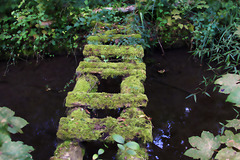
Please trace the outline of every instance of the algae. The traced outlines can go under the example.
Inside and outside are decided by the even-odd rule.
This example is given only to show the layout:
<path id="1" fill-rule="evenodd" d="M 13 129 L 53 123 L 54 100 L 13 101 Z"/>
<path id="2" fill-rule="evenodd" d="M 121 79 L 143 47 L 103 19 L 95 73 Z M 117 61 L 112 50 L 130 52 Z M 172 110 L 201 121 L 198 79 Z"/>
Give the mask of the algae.
<path id="1" fill-rule="evenodd" d="M 130 93 L 135 94 L 144 93 L 145 89 L 144 91 L 144 86 L 140 79 L 135 76 L 130 76 L 128 77 L 122 81 L 121 86 L 121 93 Z"/>
<path id="2" fill-rule="evenodd" d="M 78 78 L 75 86 L 73 90 L 75 92 L 96 92 L 98 88 L 99 79 L 95 76 L 91 74 L 86 74 L 88 75 L 83 75 Z"/>
<path id="3" fill-rule="evenodd" d="M 90 45 L 85 45 L 83 52 L 83 55 L 86 56 L 99 56 L 103 55 L 107 58 L 114 57 L 122 57 L 125 59 L 131 59 L 136 57 L 139 58 L 143 58 L 144 54 L 144 51 L 141 45 L 133 46 L 126 46 L 108 45 L 96 45 L 88 44 Z"/>
<path id="4" fill-rule="evenodd" d="M 125 107 L 146 107 L 147 105 L 148 100 L 146 95 L 144 94 L 136 94 L 138 95 L 132 94 L 120 94 L 122 93 L 116 94 L 112 94 L 103 92 L 101 93 L 86 93 L 72 92 L 68 92 L 68 94 L 66 98 L 66 102 L 65 106 L 68 107 L 75 107 L 77 106 L 81 107 L 86 106 L 91 109 L 115 109 Z"/>
<path id="5" fill-rule="evenodd" d="M 143 111 L 137 108 L 128 108 L 121 113 L 120 117 L 116 118 L 109 117 L 100 119 L 95 118 L 91 118 L 84 110 L 79 109 L 74 111 L 67 117 L 63 117 L 60 119 L 59 126 L 57 134 L 57 137 L 63 140 L 70 139 L 77 139 L 81 141 L 94 141 L 96 140 L 108 142 L 114 142 L 112 135 L 119 134 L 127 140 L 131 140 L 137 138 L 144 143 L 152 141 L 152 124 L 149 118 L 145 115 Z"/>

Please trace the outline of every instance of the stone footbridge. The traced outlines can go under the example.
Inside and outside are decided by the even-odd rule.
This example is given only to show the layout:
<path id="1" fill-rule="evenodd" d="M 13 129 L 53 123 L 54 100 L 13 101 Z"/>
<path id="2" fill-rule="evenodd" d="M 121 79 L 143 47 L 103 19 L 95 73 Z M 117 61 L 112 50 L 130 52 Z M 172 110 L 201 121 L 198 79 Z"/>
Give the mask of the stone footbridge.
<path id="1" fill-rule="evenodd" d="M 120 45 L 121 42 L 131 39 L 140 40 L 142 35 L 133 31 L 129 25 L 117 25 L 102 23 L 98 22 L 95 26 L 91 35 L 87 38 L 88 42 L 84 49 L 83 54 L 85 58 L 79 65 L 76 70 L 77 77 L 75 86 L 73 91 L 69 92 L 66 98 L 66 105 L 68 112 L 67 117 L 60 118 L 59 127 L 57 133 L 57 137 L 64 141 L 56 150 L 54 156 L 50 159 L 68 159 L 78 152 L 78 159 L 82 159 L 84 152 L 77 142 L 91 141 L 100 141 L 108 143 L 114 143 L 112 135 L 116 134 L 121 135 L 127 141 L 136 141 L 141 147 L 134 156 L 130 155 L 118 155 L 116 159 L 124 159 L 122 157 L 129 159 L 148 159 L 147 151 L 145 147 L 147 142 L 152 142 L 152 124 L 149 117 L 145 115 L 142 109 L 147 106 L 148 99 L 144 92 L 144 87 L 143 83 L 146 78 L 146 67 L 142 60 L 144 53 L 142 45 Z M 120 86 L 120 93 L 99 92 L 98 88 L 102 80 L 109 80 L 113 81 L 117 79 L 121 81 Z M 105 111 L 112 110 L 118 114 L 118 116 L 107 115 L 100 119 L 95 113 L 100 110 Z M 117 152 L 121 154 L 122 151 Z"/>

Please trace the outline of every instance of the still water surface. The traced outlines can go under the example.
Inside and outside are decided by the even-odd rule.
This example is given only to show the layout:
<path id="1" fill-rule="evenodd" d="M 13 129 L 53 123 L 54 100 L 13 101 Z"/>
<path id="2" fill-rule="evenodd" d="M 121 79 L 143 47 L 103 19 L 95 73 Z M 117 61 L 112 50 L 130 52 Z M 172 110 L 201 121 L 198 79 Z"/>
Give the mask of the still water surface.
<path id="1" fill-rule="evenodd" d="M 144 59 L 147 65 L 147 79 L 145 83 L 145 88 L 149 101 L 147 108 L 143 111 L 152 118 L 154 142 L 147 144 L 148 151 L 151 159 L 173 160 L 186 159 L 191 159 L 183 156 L 183 152 L 189 147 L 188 137 L 201 134 L 202 130 L 210 131 L 216 135 L 220 130 L 219 122 L 224 122 L 228 119 L 233 119 L 236 114 L 233 110 L 231 104 L 225 102 L 226 95 L 218 94 L 217 92 L 211 93 L 211 97 L 199 95 L 196 104 L 192 98 L 185 99 L 185 97 L 194 92 L 201 80 L 203 75 L 209 75 L 204 66 L 202 66 L 197 62 L 195 62 L 186 49 L 167 50 L 165 56 L 161 56 L 160 51 L 154 51 L 152 55 L 148 55 Z M 47 160 L 52 156 L 58 141 L 56 137 L 57 128 L 60 117 L 65 116 L 64 100 L 67 92 L 62 91 L 64 87 L 73 77 L 76 68 L 79 62 L 82 58 L 77 56 L 77 63 L 74 56 L 62 56 L 49 59 L 45 59 L 37 63 L 36 61 L 20 62 L 17 65 L 9 67 L 9 71 L 6 76 L 2 76 L 6 68 L 6 62 L 0 62 L 0 106 L 7 106 L 16 112 L 16 115 L 25 119 L 30 123 L 23 129 L 24 134 L 18 134 L 13 136 L 13 140 L 20 140 L 29 145 L 33 146 L 35 150 L 32 154 L 34 160 Z M 91 159 L 92 154 L 96 153 L 98 148 L 102 147 L 102 144 L 86 144 L 88 148 L 85 159 Z M 101 158 L 108 160 L 114 159 L 115 150 L 113 151 L 116 147 L 109 145 L 110 149 L 106 149 L 105 157 Z M 74 85 L 73 83 L 67 90 L 71 90 Z"/>

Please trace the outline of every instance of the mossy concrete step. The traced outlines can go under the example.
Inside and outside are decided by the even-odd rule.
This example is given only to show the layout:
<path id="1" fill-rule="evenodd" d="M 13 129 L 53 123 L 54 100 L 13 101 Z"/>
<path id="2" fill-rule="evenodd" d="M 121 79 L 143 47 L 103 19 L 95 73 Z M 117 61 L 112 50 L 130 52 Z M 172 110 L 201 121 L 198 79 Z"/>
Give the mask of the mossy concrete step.
<path id="1" fill-rule="evenodd" d="M 88 74 L 86 73 L 96 74 L 100 74 L 102 78 L 114 77 L 119 76 L 133 76 L 133 75 L 137 77 L 142 81 L 144 81 L 146 78 L 146 65 L 143 63 L 126 63 L 122 62 L 118 63 L 114 63 L 108 62 L 109 63 L 101 62 L 91 62 L 81 61 L 79 65 L 76 70 L 76 73 L 79 75 Z"/>
<path id="2" fill-rule="evenodd" d="M 146 116 L 143 111 L 138 108 L 129 108 L 122 111 L 119 118 L 108 117 L 99 119 L 100 118 L 90 118 L 90 115 L 86 113 L 83 109 L 78 109 L 72 112 L 69 116 L 60 118 L 59 127 L 57 133 L 57 137 L 64 140 L 76 139 L 80 141 L 95 141 L 97 140 L 107 142 L 114 142 L 112 135 L 118 134 L 125 138 L 126 141 L 135 139 L 135 138 L 139 139 L 142 143 L 151 142 L 152 140 L 152 124 L 149 117 Z"/>
<path id="3" fill-rule="evenodd" d="M 133 46 L 126 46 L 108 45 L 95 45 L 89 44 L 84 46 L 83 54 L 85 57 L 94 56 L 103 57 L 104 55 L 104 58 L 113 58 L 111 57 L 117 58 L 119 57 L 123 59 L 130 59 L 139 58 L 143 58 L 144 54 L 144 50 L 142 46 L 141 45 Z"/>
<path id="4" fill-rule="evenodd" d="M 113 94 L 115 93 L 107 93 L 103 92 L 99 93 L 95 93 L 77 92 L 68 92 L 65 105 L 67 107 L 86 107 L 90 109 L 116 109 L 126 107 L 146 107 L 147 105 L 148 99 L 146 95 L 144 94 L 134 94 L 128 93 L 124 94 L 120 93 Z"/>
<path id="5" fill-rule="evenodd" d="M 81 92 L 92 93 L 96 93 L 98 89 L 98 85 L 100 85 L 100 81 L 99 80 L 96 76 L 91 74 L 86 74 L 88 75 L 83 75 L 77 78 L 76 84 L 73 90 L 73 92 Z M 145 90 L 144 87 L 143 83 L 140 79 L 135 76 L 128 76 L 130 77 L 122 78 L 122 81 L 120 85 L 120 93 L 125 94 L 143 94 Z"/>
<path id="6" fill-rule="evenodd" d="M 103 34 L 99 34 L 95 36 L 89 36 L 87 39 L 88 43 L 91 44 L 93 43 L 94 44 L 111 43 L 109 42 L 117 43 L 119 42 L 130 38 L 136 40 L 134 41 L 139 40 L 142 38 L 140 34 L 131 34 L 127 35 L 119 34 L 107 35 Z"/>
<path id="7" fill-rule="evenodd" d="M 91 25 L 95 27 L 93 28 L 92 32 L 93 34 L 98 33 L 103 33 L 104 31 L 104 34 L 114 34 L 118 33 L 127 34 L 132 34 L 134 33 L 133 29 L 131 25 L 122 25 L 114 24 L 99 22 L 92 22 Z"/>

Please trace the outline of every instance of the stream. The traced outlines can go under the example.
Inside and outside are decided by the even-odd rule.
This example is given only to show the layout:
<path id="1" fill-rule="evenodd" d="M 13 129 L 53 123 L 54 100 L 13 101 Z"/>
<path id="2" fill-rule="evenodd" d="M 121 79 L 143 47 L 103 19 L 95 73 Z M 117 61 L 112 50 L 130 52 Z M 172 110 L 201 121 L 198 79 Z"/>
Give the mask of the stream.
<path id="1" fill-rule="evenodd" d="M 147 115 L 152 118 L 153 127 L 153 143 L 146 144 L 148 151 L 150 160 L 160 159 L 163 160 L 183 160 L 191 159 L 183 155 L 184 151 L 189 148 L 188 137 L 193 136 L 199 136 L 203 130 L 212 132 L 215 135 L 220 133 L 221 127 L 220 122 L 225 123 L 225 120 L 232 119 L 238 114 L 232 109 L 232 104 L 224 102 L 227 96 L 216 92 L 209 91 L 211 97 L 202 94 L 197 95 L 197 103 L 191 98 L 185 99 L 189 94 L 194 93 L 199 83 L 203 80 L 202 76 L 211 74 L 206 69 L 207 67 L 194 60 L 185 48 L 168 50 L 163 57 L 159 49 L 154 51 L 145 57 L 144 61 L 147 65 L 147 79 L 145 82 L 145 92 L 149 99 L 148 107 L 143 110 Z M 26 119 L 29 123 L 23 130 L 24 134 L 20 134 L 12 135 L 13 141 L 21 140 L 26 144 L 34 147 L 35 151 L 31 152 L 34 160 L 48 160 L 53 154 L 58 142 L 56 135 L 59 119 L 65 115 L 64 100 L 68 91 L 72 90 L 74 85 L 72 82 L 64 92 L 64 88 L 73 78 L 77 66 L 82 57 L 66 56 L 57 56 L 53 58 L 47 58 L 36 62 L 36 60 L 20 61 L 15 65 L 9 66 L 7 74 L 3 76 L 7 66 L 6 62 L 0 62 L 0 106 L 5 106 L 15 111 L 15 115 Z M 88 148 L 93 148 L 92 144 L 87 147 L 87 152 L 85 158 L 91 160 L 91 156 L 102 146 L 97 143 L 93 149 L 89 151 Z M 111 146 L 105 152 L 102 158 L 108 160 L 114 159 L 115 152 L 110 152 L 117 147 Z"/>

